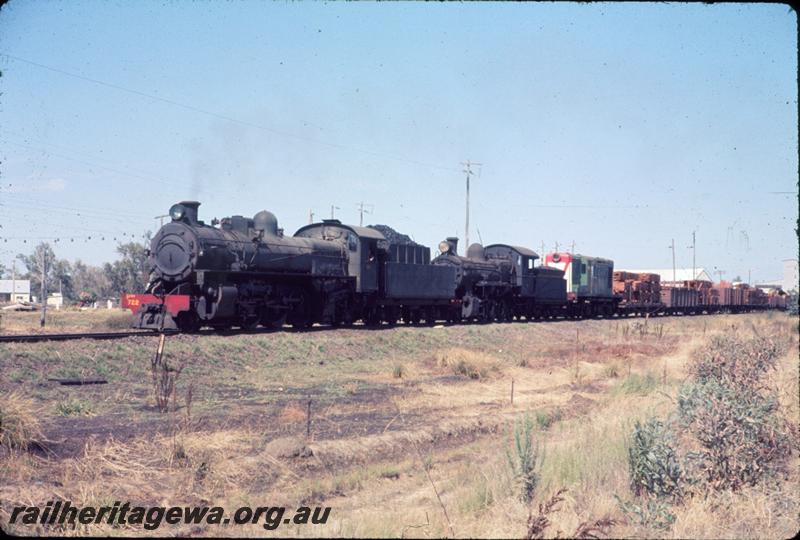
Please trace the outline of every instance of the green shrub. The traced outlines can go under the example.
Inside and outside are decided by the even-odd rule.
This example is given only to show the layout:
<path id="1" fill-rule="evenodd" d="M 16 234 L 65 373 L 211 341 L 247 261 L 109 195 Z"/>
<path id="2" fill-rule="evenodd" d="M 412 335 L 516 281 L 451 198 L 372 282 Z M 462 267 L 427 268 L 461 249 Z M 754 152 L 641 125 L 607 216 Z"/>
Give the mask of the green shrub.
<path id="1" fill-rule="evenodd" d="M 520 499 L 527 504 L 533 499 L 538 479 L 537 469 L 539 449 L 533 437 L 534 421 L 528 413 L 517 419 L 514 425 L 512 447 L 507 453 L 508 462 L 514 479 L 518 486 Z"/>
<path id="2" fill-rule="evenodd" d="M 778 403 L 775 396 L 754 386 L 732 385 L 727 379 L 711 379 L 704 382 L 689 382 L 682 388 L 678 398 L 678 414 L 699 445 L 699 449 L 686 455 L 700 478 L 714 489 L 729 489 L 736 490 L 745 485 L 754 485 L 764 477 L 781 470 L 790 451 L 783 427 L 777 414 Z"/>
<path id="3" fill-rule="evenodd" d="M 769 371 L 775 368 L 777 360 L 785 351 L 785 347 L 783 343 L 771 338 L 761 337 L 746 340 L 733 335 L 713 336 L 709 345 L 705 347 L 690 365 L 690 373 L 699 383 L 704 383 L 710 380 L 716 380 L 734 387 L 761 387 L 761 378 Z"/>
<path id="4" fill-rule="evenodd" d="M 637 421 L 628 448 L 628 458 L 631 486 L 632 491 L 637 495 L 644 495 L 675 500 L 683 497 L 682 485 L 683 475 L 672 437 L 664 423 L 653 417 L 643 424 Z"/>

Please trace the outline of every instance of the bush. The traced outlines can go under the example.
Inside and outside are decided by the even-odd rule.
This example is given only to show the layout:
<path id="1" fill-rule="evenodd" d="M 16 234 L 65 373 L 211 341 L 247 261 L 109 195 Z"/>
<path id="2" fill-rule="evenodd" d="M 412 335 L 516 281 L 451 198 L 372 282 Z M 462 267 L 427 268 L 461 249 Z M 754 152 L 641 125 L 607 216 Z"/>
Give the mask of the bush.
<path id="1" fill-rule="evenodd" d="M 517 419 L 514 425 L 512 447 L 507 453 L 508 462 L 515 480 L 519 487 L 520 499 L 527 504 L 533 499 L 538 479 L 538 474 L 536 470 L 538 465 L 538 446 L 533 439 L 534 421 L 527 413 L 522 417 Z"/>
<path id="2" fill-rule="evenodd" d="M 629 442 L 628 454 L 631 488 L 636 495 L 645 495 L 674 500 L 682 498 L 683 494 L 681 486 L 683 475 L 678 456 L 675 450 L 672 437 L 663 423 L 653 417 L 643 424 L 637 421 L 635 425 L 633 434 Z"/>
<path id="3" fill-rule="evenodd" d="M 711 488 L 736 490 L 745 485 L 754 485 L 765 476 L 781 470 L 790 450 L 777 413 L 778 403 L 776 397 L 753 386 L 736 386 L 724 379 L 710 379 L 704 382 L 696 382 L 685 385 L 678 398 L 678 413 L 699 445 L 700 449 L 687 455 L 698 474 Z"/>
<path id="4" fill-rule="evenodd" d="M 784 345 L 773 339 L 760 337 L 746 340 L 732 335 L 714 337 L 690 368 L 694 380 L 683 386 L 678 397 L 678 414 L 699 445 L 699 449 L 687 455 L 700 478 L 713 488 L 737 490 L 745 485 L 754 485 L 764 477 L 781 470 L 790 451 L 784 427 L 778 414 L 777 394 L 765 384 L 763 375 L 775 368 L 778 357 L 784 352 Z"/>
<path id="5" fill-rule="evenodd" d="M 762 376 L 775 367 L 778 357 L 785 352 L 784 344 L 773 339 L 760 337 L 746 340 L 732 335 L 714 336 L 709 345 L 703 349 L 695 360 L 690 366 L 690 372 L 698 382 L 704 383 L 710 380 L 716 380 L 733 387 L 761 387 Z"/>

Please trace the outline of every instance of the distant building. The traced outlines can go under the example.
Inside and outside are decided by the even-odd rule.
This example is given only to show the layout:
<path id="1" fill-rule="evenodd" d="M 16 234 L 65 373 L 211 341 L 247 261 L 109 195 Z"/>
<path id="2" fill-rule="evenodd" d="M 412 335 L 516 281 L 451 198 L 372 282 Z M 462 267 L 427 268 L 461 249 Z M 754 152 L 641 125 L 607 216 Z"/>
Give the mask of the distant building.
<path id="1" fill-rule="evenodd" d="M 789 292 L 798 290 L 798 282 L 800 281 L 800 277 L 798 273 L 798 259 L 788 259 L 783 261 L 783 275 L 782 286 L 783 290 Z"/>
<path id="2" fill-rule="evenodd" d="M 692 268 L 676 268 L 673 275 L 673 268 L 665 269 L 643 269 L 623 270 L 623 271 L 635 273 L 649 273 L 658 274 L 663 282 L 670 282 L 675 281 L 679 282 L 691 280 L 713 281 L 711 276 L 703 267 L 699 267 L 694 270 L 694 276 Z"/>
<path id="3" fill-rule="evenodd" d="M 30 302 L 30 280 L 0 280 L 0 303 Z"/>
<path id="4" fill-rule="evenodd" d="M 62 293 L 54 293 L 49 295 L 47 301 L 47 305 L 50 307 L 54 307 L 57 309 L 63 308 L 64 300 Z"/>

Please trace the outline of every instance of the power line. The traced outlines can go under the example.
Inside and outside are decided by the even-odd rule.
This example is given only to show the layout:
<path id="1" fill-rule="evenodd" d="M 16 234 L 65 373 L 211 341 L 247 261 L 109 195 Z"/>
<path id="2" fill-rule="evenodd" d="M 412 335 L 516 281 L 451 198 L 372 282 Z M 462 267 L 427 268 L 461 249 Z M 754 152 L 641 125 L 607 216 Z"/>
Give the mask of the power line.
<path id="1" fill-rule="evenodd" d="M 241 125 L 272 133 L 280 136 L 360 153 L 397 161 L 448 171 L 457 171 L 457 169 L 428 163 L 399 156 L 357 148 L 282 131 L 276 129 L 235 118 L 159 96 L 124 87 L 116 84 L 85 76 L 36 62 L 0 51 L 3 56 L 16 61 L 87 82 L 158 101 L 194 112 Z"/>
<path id="2" fill-rule="evenodd" d="M 4 140 L 5 143 L 35 151 L 43 152 L 49 156 L 53 156 L 83 164 L 88 166 L 102 169 L 122 175 L 150 182 L 154 182 L 160 185 L 168 185 L 181 190 L 186 191 L 187 187 L 167 180 L 159 177 L 150 177 L 139 174 L 133 173 L 84 160 L 62 154 L 52 152 L 47 150 L 8 140 Z M 199 192 L 203 192 L 203 188 L 193 188 Z"/>

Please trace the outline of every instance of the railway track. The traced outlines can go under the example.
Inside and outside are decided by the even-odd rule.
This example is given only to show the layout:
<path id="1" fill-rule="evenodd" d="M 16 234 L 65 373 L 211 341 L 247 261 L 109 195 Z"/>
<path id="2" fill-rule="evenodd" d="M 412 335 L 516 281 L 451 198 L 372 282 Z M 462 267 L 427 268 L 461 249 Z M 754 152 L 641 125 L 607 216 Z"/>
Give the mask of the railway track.
<path id="1" fill-rule="evenodd" d="M 109 340 L 135 336 L 158 336 L 159 332 L 152 330 L 130 330 L 132 331 L 112 332 L 60 334 L 24 334 L 0 335 L 0 343 L 58 341 L 65 341 L 82 339 Z M 239 329 L 235 328 L 221 329 L 205 328 L 195 332 L 187 333 L 174 330 L 166 330 L 162 333 L 168 335 L 187 335 L 202 336 L 206 335 L 225 336 L 265 334 L 280 332 L 302 332 L 328 331 L 337 328 L 327 325 L 315 325 L 311 328 L 295 329 L 289 327 L 277 328 L 268 328 L 264 327 L 247 329 Z M 549 322 L 591 320 L 633 320 L 644 317 L 644 315 L 626 315 L 605 319 L 597 319 L 591 318 L 585 319 L 561 318 L 547 319 L 539 322 Z M 377 330 L 408 326 L 400 323 L 393 325 L 384 324 L 374 327 L 369 327 L 356 322 L 351 329 Z M 647 314 L 652 317 L 677 316 L 687 316 L 684 314 L 655 311 Z M 459 323 L 443 322 L 437 322 L 436 326 L 452 326 Z M 696 313 L 688 316 L 700 316 L 714 315 L 714 313 Z M 508 321 L 512 324 L 525 324 L 531 321 Z M 424 327 L 433 326 L 422 323 L 411 327 Z M 463 324 L 501 324 L 499 323 L 475 323 L 460 323 Z"/>
<path id="2" fill-rule="evenodd" d="M 64 341 L 82 339 L 107 340 L 117 339 L 140 335 L 156 335 L 152 332 L 146 331 L 125 331 L 121 332 L 105 332 L 85 333 L 41 334 L 22 334 L 0 335 L 0 343 L 27 342 L 25 343 L 48 341 Z"/>

